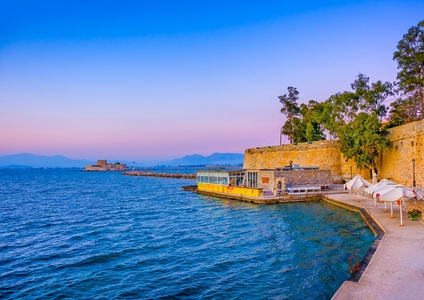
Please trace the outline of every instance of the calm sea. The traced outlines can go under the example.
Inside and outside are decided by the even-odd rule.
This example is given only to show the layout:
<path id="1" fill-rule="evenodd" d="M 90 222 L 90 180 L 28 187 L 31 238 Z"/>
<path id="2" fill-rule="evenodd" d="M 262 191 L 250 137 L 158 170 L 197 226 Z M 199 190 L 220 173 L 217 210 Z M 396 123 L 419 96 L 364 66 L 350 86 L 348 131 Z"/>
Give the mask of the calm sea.
<path id="1" fill-rule="evenodd" d="M 204 196 L 182 191 L 181 186 L 194 184 L 194 180 L 123 176 L 115 172 L 81 172 L 77 170 L 0 170 L 0 299 L 160 299 L 329 299 L 347 278 L 347 261 L 352 253 L 365 254 L 375 238 L 371 230 L 366 227 L 360 215 L 326 203 L 306 203 L 267 205 L 259 205 Z"/>

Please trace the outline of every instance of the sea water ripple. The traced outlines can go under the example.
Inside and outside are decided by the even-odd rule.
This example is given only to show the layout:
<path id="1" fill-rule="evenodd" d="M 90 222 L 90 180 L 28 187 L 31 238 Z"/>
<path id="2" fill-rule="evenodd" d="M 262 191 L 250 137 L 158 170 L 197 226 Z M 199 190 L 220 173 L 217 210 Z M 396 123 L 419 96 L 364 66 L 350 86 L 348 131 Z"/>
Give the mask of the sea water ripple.
<path id="1" fill-rule="evenodd" d="M 348 258 L 354 251 L 363 256 L 371 245 L 375 237 L 360 215 L 326 203 L 302 203 L 267 205 L 259 205 L 205 196 L 182 191 L 180 186 L 193 184 L 194 180 L 123 176 L 114 172 L 87 173 L 76 170 L 0 170 L 0 299 L 59 299 L 157 299 L 162 298 L 185 299 L 329 299 L 346 279 Z"/>

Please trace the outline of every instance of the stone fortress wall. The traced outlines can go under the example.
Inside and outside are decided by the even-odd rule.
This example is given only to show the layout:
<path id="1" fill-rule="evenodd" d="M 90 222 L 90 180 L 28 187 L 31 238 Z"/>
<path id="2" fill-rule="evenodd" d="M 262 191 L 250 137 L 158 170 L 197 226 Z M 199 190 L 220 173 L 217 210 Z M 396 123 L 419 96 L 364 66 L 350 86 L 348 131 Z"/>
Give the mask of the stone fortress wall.
<path id="1" fill-rule="evenodd" d="M 415 159 L 415 174 L 416 186 L 424 187 L 424 124 L 424 120 L 417 122 L 409 123 L 392 129 L 388 137 L 393 143 L 393 148 L 390 150 L 385 150 L 382 156 L 381 173 L 383 177 L 392 178 L 399 182 L 408 186 L 412 186 L 412 176 L 413 170 L 412 159 Z"/>
<path id="2" fill-rule="evenodd" d="M 340 149 L 336 141 L 318 141 L 311 143 L 300 143 L 297 145 L 283 145 L 246 149 L 243 168 L 246 169 L 273 169 L 290 165 L 290 161 L 301 166 L 317 166 L 321 169 L 330 169 L 333 175 L 337 174 L 341 174 Z"/>
<path id="3" fill-rule="evenodd" d="M 246 169 L 273 169 L 290 165 L 290 161 L 302 167 L 313 166 L 317 166 L 321 169 L 327 169 L 332 171 L 333 181 L 337 182 L 341 181 L 341 176 L 342 172 L 340 159 L 341 155 L 340 148 L 336 141 L 318 141 L 311 143 L 300 143 L 297 145 L 283 145 L 246 149 L 243 168 Z"/>
<path id="4" fill-rule="evenodd" d="M 369 169 L 365 168 L 361 170 L 356 167 L 355 162 L 351 160 L 347 161 L 341 152 L 337 141 L 319 141 L 310 143 L 300 143 L 296 145 L 283 145 L 253 148 L 245 150 L 244 169 L 273 169 L 290 165 L 290 161 L 301 166 L 316 166 L 322 169 L 330 169 L 333 177 L 333 182 L 340 183 L 343 179 L 347 180 L 358 174 L 366 178 L 371 178 L 371 174 Z M 424 161 L 423 157 L 424 153 L 423 141 L 424 133 L 424 120 L 389 129 L 390 133 L 388 137 L 393 143 L 393 149 L 383 151 L 381 160 L 377 162 L 378 179 L 388 178 L 408 186 L 412 186 L 412 159 L 415 159 L 415 174 L 416 186 L 424 187 Z"/>

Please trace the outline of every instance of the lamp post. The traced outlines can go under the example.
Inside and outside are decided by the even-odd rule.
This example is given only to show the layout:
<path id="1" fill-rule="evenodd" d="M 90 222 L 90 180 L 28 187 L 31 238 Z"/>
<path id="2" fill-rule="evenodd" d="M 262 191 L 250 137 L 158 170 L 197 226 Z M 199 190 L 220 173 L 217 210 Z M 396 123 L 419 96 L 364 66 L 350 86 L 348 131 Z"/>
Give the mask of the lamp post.
<path id="1" fill-rule="evenodd" d="M 353 179 L 352 169 L 352 165 L 350 168 L 351 174 L 351 179 Z"/>
<path id="2" fill-rule="evenodd" d="M 413 186 L 414 188 L 416 184 L 415 179 L 415 159 L 412 159 L 413 169 Z"/>

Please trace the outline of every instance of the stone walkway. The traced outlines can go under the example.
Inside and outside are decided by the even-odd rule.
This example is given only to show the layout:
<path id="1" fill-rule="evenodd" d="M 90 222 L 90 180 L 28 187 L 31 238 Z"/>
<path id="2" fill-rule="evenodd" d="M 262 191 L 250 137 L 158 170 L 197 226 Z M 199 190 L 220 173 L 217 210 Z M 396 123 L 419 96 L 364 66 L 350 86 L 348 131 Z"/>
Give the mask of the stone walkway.
<path id="1" fill-rule="evenodd" d="M 353 194 L 333 194 L 327 196 L 328 198 L 353 205 L 364 207 L 380 225 L 386 233 L 367 267 L 358 282 L 348 281 L 344 282 L 332 299 L 385 299 L 424 299 L 424 226 L 423 221 L 412 221 L 408 217 L 407 213 L 403 210 L 403 222 L 405 226 L 400 226 L 400 219 L 399 206 L 394 204 L 394 218 L 390 219 L 390 205 L 388 205 L 388 213 L 384 213 L 384 204 L 378 202 L 376 208 L 372 199 L 360 197 L 360 202 L 357 202 L 357 196 Z"/>

